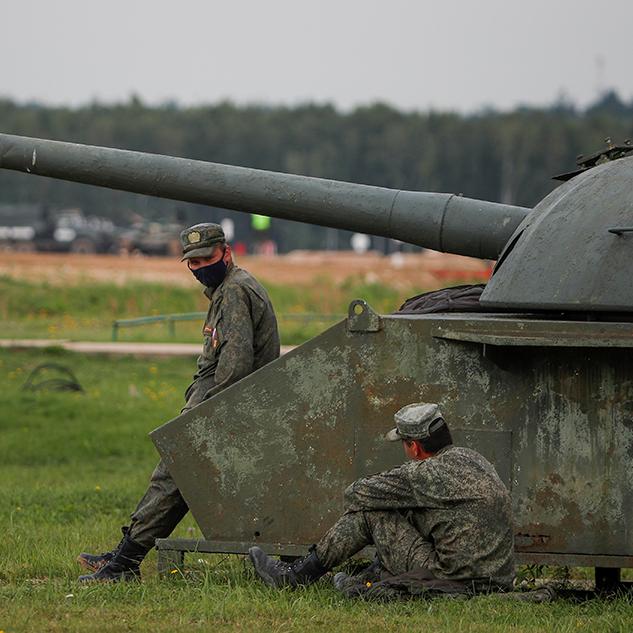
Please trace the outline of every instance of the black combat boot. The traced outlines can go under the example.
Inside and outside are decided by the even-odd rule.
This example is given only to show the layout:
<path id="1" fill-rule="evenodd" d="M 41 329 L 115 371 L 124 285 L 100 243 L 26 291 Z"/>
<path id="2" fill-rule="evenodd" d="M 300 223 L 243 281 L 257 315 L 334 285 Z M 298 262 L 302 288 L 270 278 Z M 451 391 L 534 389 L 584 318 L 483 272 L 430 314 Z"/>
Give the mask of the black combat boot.
<path id="1" fill-rule="evenodd" d="M 257 574 L 264 583 L 273 588 L 305 586 L 310 585 L 324 575 L 328 571 L 318 559 L 315 549 L 311 549 L 309 554 L 291 564 L 276 560 L 266 555 L 262 549 L 256 546 L 249 549 L 249 557 Z"/>
<path id="2" fill-rule="evenodd" d="M 93 582 L 115 582 L 140 579 L 140 565 L 149 549 L 133 541 L 127 534 L 123 539 L 118 549 L 109 561 L 92 574 L 80 576 L 78 581 L 84 583 Z"/>
<path id="3" fill-rule="evenodd" d="M 83 552 L 79 554 L 76 560 L 82 567 L 92 572 L 96 572 L 109 562 L 115 555 L 121 546 L 129 529 L 128 525 L 120 528 L 124 536 L 113 550 L 99 554 L 92 554 Z"/>

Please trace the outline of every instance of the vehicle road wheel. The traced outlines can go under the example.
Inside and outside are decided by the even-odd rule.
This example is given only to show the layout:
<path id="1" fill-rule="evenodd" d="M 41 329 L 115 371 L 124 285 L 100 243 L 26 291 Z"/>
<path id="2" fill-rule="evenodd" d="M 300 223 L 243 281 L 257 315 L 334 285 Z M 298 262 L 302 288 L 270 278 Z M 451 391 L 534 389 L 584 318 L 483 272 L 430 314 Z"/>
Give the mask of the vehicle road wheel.
<path id="1" fill-rule="evenodd" d="M 94 243 L 90 239 L 84 238 L 78 238 L 73 241 L 70 248 L 70 252 L 78 254 L 92 254 L 96 253 L 96 247 Z"/>
<path id="2" fill-rule="evenodd" d="M 12 250 L 16 252 L 26 253 L 35 252 L 35 244 L 31 241 L 22 241 L 20 242 L 16 242 L 9 246 L 9 250 Z"/>

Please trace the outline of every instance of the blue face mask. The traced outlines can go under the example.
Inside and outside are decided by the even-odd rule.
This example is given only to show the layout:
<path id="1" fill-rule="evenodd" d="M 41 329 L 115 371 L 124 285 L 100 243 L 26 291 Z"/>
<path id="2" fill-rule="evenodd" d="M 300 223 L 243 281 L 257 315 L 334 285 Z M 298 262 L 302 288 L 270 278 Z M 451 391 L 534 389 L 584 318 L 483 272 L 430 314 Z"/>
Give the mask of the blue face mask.
<path id="1" fill-rule="evenodd" d="M 192 273 L 200 283 L 207 287 L 214 289 L 220 285 L 226 276 L 227 268 L 227 264 L 221 259 L 217 262 L 195 270 L 191 270 Z"/>

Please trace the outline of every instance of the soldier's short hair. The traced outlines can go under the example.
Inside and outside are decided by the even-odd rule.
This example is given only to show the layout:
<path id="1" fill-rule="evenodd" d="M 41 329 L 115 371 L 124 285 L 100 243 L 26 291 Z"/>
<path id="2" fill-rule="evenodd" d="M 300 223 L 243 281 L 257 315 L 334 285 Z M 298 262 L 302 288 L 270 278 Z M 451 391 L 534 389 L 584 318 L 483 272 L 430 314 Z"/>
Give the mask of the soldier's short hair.
<path id="1" fill-rule="evenodd" d="M 414 439 L 421 444 L 425 451 L 429 453 L 436 453 L 447 446 L 451 445 L 453 442 L 450 430 L 446 424 L 445 424 L 435 431 L 428 437 L 423 439 L 415 438 Z"/>

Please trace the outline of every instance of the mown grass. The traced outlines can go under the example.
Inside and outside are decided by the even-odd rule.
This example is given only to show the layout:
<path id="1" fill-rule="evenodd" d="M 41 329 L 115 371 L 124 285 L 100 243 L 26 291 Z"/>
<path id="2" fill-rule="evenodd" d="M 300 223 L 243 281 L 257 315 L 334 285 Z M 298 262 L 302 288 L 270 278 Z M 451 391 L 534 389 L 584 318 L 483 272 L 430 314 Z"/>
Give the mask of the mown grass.
<path id="1" fill-rule="evenodd" d="M 275 592 L 257 582 L 244 559 L 234 556 L 189 557 L 186 573 L 159 579 L 153 552 L 143 566 L 144 582 L 114 586 L 81 586 L 75 581 L 80 571 L 73 559 L 80 550 L 102 551 L 118 541 L 120 529 L 137 500 L 158 457 L 146 433 L 175 415 L 181 406 L 182 393 L 193 371 L 190 359 L 162 360 L 81 356 L 52 350 L 21 352 L 0 350 L 0 522 L 4 531 L 0 544 L 0 629 L 6 633 L 41 631 L 156 631 L 214 630 L 275 631 L 421 631 L 454 632 L 629 631 L 633 629 L 633 607 L 627 599 L 538 605 L 507 602 L 497 597 L 481 597 L 468 601 L 435 600 L 383 605 L 349 601 L 341 597 L 325 580 L 305 590 Z M 27 374 L 41 362 L 56 362 L 72 368 L 86 393 L 22 391 Z M 177 530 L 177 536 L 195 536 L 199 532 L 189 516 Z"/>
<path id="2" fill-rule="evenodd" d="M 41 338 L 100 341 L 111 340 L 113 320 L 165 314 L 206 311 L 209 303 L 198 287 L 191 288 L 143 282 L 129 282 L 124 286 L 102 283 L 57 286 L 46 283 L 32 283 L 0 276 L 0 314 L 3 324 L 1 336 L 5 338 Z M 283 344 L 299 344 L 321 332 L 347 312 L 347 307 L 352 299 L 364 297 L 378 312 L 392 312 L 409 296 L 420 291 L 414 287 L 403 292 L 382 284 L 369 283 L 351 278 L 338 286 L 324 278 L 307 287 L 300 287 L 265 284 L 279 318 Z M 172 341 L 165 323 L 120 329 L 118 339 L 130 341 Z M 199 342 L 201 323 L 195 322 L 179 322 L 176 326 L 176 340 L 183 342 Z M 326 315 L 322 320 L 302 320 L 286 316 L 307 313 Z"/>

